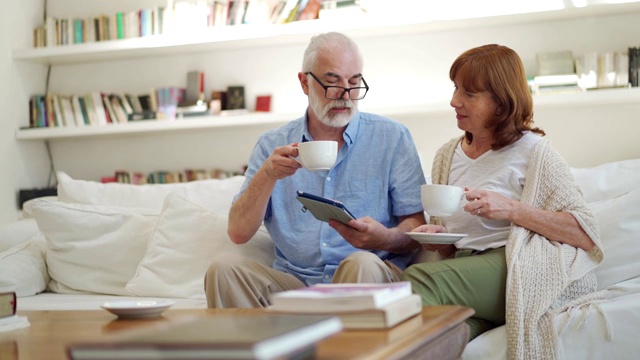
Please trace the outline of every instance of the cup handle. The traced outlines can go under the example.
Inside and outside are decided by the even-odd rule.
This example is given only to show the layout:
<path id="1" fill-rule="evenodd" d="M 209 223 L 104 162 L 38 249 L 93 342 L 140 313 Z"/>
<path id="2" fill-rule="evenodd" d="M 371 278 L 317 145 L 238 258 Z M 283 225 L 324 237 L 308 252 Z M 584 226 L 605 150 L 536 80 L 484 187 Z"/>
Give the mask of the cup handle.
<path id="1" fill-rule="evenodd" d="M 298 157 L 290 156 L 288 157 L 294 160 L 299 163 L 303 168 L 304 166 L 300 160 L 298 160 L 299 154 Z M 297 143 L 296 146 L 294 146 L 297 150 Z"/>
<path id="2" fill-rule="evenodd" d="M 304 165 L 302 164 L 300 160 L 299 160 L 295 157 L 289 157 L 299 163 L 300 165 L 304 167 Z"/>

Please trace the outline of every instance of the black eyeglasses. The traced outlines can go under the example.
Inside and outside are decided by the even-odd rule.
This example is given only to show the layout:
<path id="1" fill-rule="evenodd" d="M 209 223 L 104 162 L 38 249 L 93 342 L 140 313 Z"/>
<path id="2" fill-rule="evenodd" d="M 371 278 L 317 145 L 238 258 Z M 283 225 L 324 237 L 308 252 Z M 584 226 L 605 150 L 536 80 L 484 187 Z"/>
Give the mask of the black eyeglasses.
<path id="1" fill-rule="evenodd" d="M 359 100 L 364 98 L 369 89 L 367 84 L 363 77 L 360 78 L 365 86 L 363 87 L 354 87 L 348 88 L 337 86 L 328 86 L 323 83 L 320 79 L 311 72 L 306 72 L 305 75 L 311 75 L 319 84 L 325 91 L 325 98 L 332 100 L 337 100 L 343 98 L 345 93 L 347 93 L 350 100 Z"/>

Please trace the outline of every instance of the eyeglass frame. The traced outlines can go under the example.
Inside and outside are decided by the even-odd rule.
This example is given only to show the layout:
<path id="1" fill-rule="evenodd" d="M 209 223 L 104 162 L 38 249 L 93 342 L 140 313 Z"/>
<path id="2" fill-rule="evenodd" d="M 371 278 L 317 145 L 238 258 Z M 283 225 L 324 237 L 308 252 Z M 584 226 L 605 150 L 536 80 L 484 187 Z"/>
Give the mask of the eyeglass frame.
<path id="1" fill-rule="evenodd" d="M 330 86 L 325 84 L 314 74 L 310 71 L 303 73 L 306 75 L 311 75 L 325 91 L 325 98 L 331 100 L 338 100 L 343 98 L 345 93 L 348 93 L 350 100 L 362 100 L 366 95 L 369 89 L 369 87 L 364 78 L 361 75 L 360 79 L 364 85 L 364 87 L 361 86 L 348 88 L 340 86 Z M 338 88 L 343 90 L 340 97 L 334 98 L 328 98 L 327 93 L 329 88 Z M 355 99 L 351 99 L 350 94 L 350 90 L 356 90 L 360 91 L 362 89 L 366 89 L 362 97 Z"/>

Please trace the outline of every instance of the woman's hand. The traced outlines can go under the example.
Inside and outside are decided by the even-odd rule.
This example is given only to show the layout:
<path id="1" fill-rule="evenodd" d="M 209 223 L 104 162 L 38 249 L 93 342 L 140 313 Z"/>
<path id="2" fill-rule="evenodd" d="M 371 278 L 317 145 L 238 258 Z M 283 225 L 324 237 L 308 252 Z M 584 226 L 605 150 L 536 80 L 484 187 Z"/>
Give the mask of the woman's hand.
<path id="1" fill-rule="evenodd" d="M 447 232 L 447 230 L 444 226 L 438 225 L 428 224 L 427 224 L 417 227 L 410 231 L 413 232 L 434 233 L 443 233 Z"/>
<path id="2" fill-rule="evenodd" d="M 440 244 L 431 244 L 421 243 L 422 249 L 429 251 L 438 252 L 442 256 L 446 258 L 450 257 L 457 250 L 454 245 Z M 412 232 L 435 233 L 445 233 L 448 231 L 444 226 L 431 224 L 425 224 L 427 225 L 422 225 L 412 230 Z"/>
<path id="3" fill-rule="evenodd" d="M 468 202 L 463 209 L 470 214 L 493 220 L 504 220 L 513 221 L 513 215 L 520 203 L 512 199 L 506 197 L 496 192 L 479 189 L 464 189 L 467 190 L 465 195 Z"/>
<path id="4" fill-rule="evenodd" d="M 491 191 L 474 189 L 466 191 L 466 197 L 469 202 L 464 206 L 464 210 L 474 215 L 493 220 L 507 220 L 517 225 L 528 229 L 545 237 L 549 240 L 566 244 L 589 251 L 595 247 L 593 240 L 587 235 L 573 215 L 567 212 L 549 211 L 533 207 Z"/>

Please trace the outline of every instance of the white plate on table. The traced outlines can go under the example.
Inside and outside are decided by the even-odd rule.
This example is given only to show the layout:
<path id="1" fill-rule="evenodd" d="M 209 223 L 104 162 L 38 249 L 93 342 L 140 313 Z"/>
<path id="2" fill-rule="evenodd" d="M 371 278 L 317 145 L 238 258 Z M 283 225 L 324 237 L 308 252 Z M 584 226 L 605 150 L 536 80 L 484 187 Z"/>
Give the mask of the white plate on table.
<path id="1" fill-rule="evenodd" d="M 434 233 L 412 232 L 407 232 L 406 234 L 415 240 L 421 243 L 430 244 L 452 244 L 465 237 L 469 235 L 465 234 L 447 233 Z"/>
<path id="2" fill-rule="evenodd" d="M 126 301 L 106 302 L 101 305 L 102 308 L 116 315 L 120 318 L 128 319 L 139 318 L 146 318 L 159 317 L 161 313 L 176 303 L 175 301 L 167 300 L 141 300 L 139 301 Z"/>

